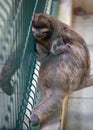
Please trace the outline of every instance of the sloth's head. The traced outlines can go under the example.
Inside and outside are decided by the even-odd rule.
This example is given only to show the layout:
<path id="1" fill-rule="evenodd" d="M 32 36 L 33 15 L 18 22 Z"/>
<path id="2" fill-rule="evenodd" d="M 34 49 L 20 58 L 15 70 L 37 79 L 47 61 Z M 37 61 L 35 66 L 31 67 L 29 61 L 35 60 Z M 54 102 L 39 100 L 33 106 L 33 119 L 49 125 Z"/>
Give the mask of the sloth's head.
<path id="1" fill-rule="evenodd" d="M 32 32 L 35 38 L 39 40 L 46 39 L 44 38 L 49 38 L 50 37 L 52 32 L 51 31 L 51 26 L 49 20 L 42 14 L 36 14 L 35 13 L 34 18 L 32 22 Z"/>

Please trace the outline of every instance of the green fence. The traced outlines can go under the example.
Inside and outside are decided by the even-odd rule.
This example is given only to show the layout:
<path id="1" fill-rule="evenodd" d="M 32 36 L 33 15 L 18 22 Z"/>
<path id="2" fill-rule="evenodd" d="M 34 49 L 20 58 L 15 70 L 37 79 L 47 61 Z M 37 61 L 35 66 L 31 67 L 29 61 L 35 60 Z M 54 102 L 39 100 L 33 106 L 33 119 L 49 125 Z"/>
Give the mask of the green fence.
<path id="1" fill-rule="evenodd" d="M 3 130 L 32 130 L 39 129 L 38 127 L 34 128 L 36 127 L 30 128 L 29 125 L 29 121 L 31 113 L 33 106 L 40 102 L 40 92 L 38 86 L 38 74 L 40 63 L 36 60 L 35 51 L 35 41 L 32 35 L 31 29 L 33 14 L 39 12 L 46 13 L 54 15 L 57 11 L 57 6 L 58 1 L 56 0 L 0 0 L 0 72 L 5 62 L 12 52 L 16 52 L 15 62 L 19 62 L 17 63 L 21 65 L 13 76 L 11 82 L 14 88 L 14 92 L 12 96 L 7 96 L 0 88 L 0 129 Z M 17 48 L 20 43 L 21 49 L 17 50 L 19 49 Z M 20 55 L 18 55 L 19 52 Z"/>

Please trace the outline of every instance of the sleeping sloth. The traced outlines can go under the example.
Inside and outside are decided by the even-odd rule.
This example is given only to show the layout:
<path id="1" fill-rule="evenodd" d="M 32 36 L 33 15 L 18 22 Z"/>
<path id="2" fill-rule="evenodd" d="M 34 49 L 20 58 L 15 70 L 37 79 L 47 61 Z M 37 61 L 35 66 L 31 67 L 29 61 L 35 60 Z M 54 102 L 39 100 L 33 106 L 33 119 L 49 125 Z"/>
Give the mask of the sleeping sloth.
<path id="1" fill-rule="evenodd" d="M 69 26 L 53 17 L 49 15 L 45 14 L 35 14 L 32 24 L 32 28 L 33 36 L 34 36 L 36 40 L 37 58 L 41 63 L 40 69 L 39 72 L 39 84 L 41 92 L 42 98 L 41 103 L 35 107 L 33 108 L 30 122 L 32 126 L 39 124 L 42 130 L 61 130 L 60 124 L 61 120 L 61 115 L 63 107 L 62 105 L 65 97 L 66 96 L 74 91 L 93 85 L 93 75 L 89 75 L 90 71 L 90 57 L 88 49 L 86 44 L 83 38 L 77 33 Z M 19 59 L 19 61 L 15 63 L 14 61 L 16 61 L 18 56 L 21 60 L 22 53 L 22 49 L 23 50 L 21 46 L 17 46 L 17 58 L 16 56 L 16 52 L 11 53 L 2 69 L 0 77 L 0 86 L 5 93 L 9 95 L 13 94 L 13 90 L 11 85 L 10 80 L 12 76 L 18 68 L 20 64 Z"/>

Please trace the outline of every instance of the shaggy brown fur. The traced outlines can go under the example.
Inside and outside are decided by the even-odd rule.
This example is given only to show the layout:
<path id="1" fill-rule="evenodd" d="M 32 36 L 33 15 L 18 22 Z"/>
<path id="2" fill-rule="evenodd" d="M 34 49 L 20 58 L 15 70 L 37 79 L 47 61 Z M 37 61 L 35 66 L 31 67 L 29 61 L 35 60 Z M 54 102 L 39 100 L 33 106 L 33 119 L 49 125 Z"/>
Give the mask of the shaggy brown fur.
<path id="1" fill-rule="evenodd" d="M 33 34 L 35 37 L 37 41 L 37 46 L 38 46 L 37 50 L 38 56 L 41 62 L 41 65 L 39 73 L 39 83 L 42 95 L 42 99 L 41 103 L 34 108 L 33 109 L 32 113 L 31 118 L 32 125 L 41 124 L 41 126 L 45 124 L 52 117 L 55 112 L 60 111 L 61 113 L 61 105 L 65 96 L 72 92 L 83 88 L 86 86 L 93 84 L 93 82 L 88 81 L 91 80 L 91 76 L 89 76 L 90 70 L 90 57 L 88 49 L 86 44 L 83 38 L 70 27 L 64 23 L 49 15 L 45 14 L 35 14 L 35 15 L 32 28 L 33 28 Z M 48 34 L 41 31 L 45 28 L 45 31 L 47 27 L 49 33 Z M 38 32 L 40 33 L 37 37 L 36 33 Z"/>

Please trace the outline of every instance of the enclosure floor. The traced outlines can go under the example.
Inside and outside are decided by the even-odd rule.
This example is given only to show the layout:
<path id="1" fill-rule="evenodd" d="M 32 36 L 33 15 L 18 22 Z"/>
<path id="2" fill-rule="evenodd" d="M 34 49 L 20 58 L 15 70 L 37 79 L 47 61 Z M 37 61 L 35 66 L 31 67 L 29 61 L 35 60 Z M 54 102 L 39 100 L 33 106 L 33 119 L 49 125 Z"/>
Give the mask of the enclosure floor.
<path id="1" fill-rule="evenodd" d="M 68 106 L 66 120 L 65 130 L 93 130 L 93 87 L 89 87 L 91 88 L 82 89 L 84 90 L 78 91 L 76 92 L 71 95 L 68 102 Z M 91 15 L 87 16 L 79 17 L 81 16 L 75 16 L 73 20 L 73 26 L 76 30 L 78 32 L 82 35 L 88 45 L 90 51 L 91 59 L 91 71 L 93 74 L 93 15 Z"/>

